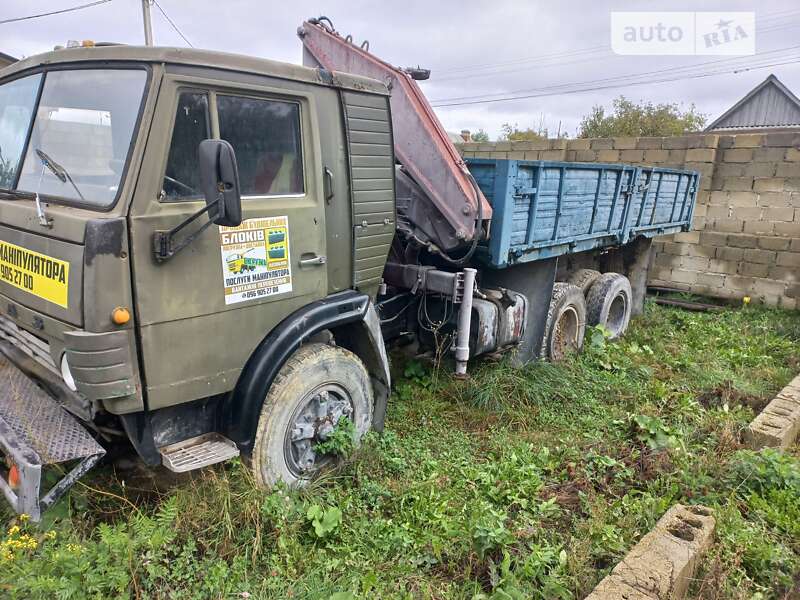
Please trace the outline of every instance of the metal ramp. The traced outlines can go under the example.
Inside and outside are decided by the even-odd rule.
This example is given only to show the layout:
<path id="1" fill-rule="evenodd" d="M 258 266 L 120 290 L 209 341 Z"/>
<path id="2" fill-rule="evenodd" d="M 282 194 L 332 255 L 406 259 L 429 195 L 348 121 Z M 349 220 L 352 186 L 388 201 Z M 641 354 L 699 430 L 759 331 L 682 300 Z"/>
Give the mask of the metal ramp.
<path id="1" fill-rule="evenodd" d="M 11 362 L 4 354 L 0 351 L 0 449 L 16 467 L 18 474 L 16 486 L 0 476 L 0 488 L 16 513 L 25 513 L 34 521 L 39 521 L 42 512 L 55 503 L 77 480 L 97 463 L 106 452 L 80 423 Z M 64 463 L 79 460 L 76 466 L 42 496 L 41 487 L 42 469 L 45 465 Z"/>

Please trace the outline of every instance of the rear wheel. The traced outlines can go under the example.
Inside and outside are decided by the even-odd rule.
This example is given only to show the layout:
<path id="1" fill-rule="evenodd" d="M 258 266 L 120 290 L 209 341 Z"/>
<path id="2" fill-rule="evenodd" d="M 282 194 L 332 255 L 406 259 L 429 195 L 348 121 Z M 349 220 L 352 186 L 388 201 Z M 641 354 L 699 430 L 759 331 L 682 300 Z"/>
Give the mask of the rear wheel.
<path id="1" fill-rule="evenodd" d="M 578 269 L 571 274 L 567 279 L 567 283 L 570 283 L 579 287 L 584 295 L 586 295 L 591 287 L 601 275 L 599 271 L 592 269 Z"/>
<path id="2" fill-rule="evenodd" d="M 631 312 L 632 289 L 628 278 L 618 273 L 605 273 L 595 282 L 589 290 L 586 301 L 587 307 L 587 321 L 590 326 L 601 325 L 609 332 L 611 340 L 620 337 L 627 329 L 630 320 Z"/>
<path id="3" fill-rule="evenodd" d="M 293 487 L 302 487 L 323 468 L 333 464 L 339 459 L 336 455 L 323 453 L 316 449 L 317 445 L 328 440 L 342 417 L 346 417 L 354 424 L 353 441 L 356 445 L 372 425 L 373 393 L 366 369 L 357 356 L 345 349 L 325 344 L 310 344 L 302 347 L 284 364 L 266 396 L 259 420 L 252 459 L 252 466 L 258 486 L 268 488 L 282 481 Z"/>
<path id="4" fill-rule="evenodd" d="M 570 354 L 580 351 L 584 340 L 586 320 L 586 308 L 584 296 L 580 288 L 573 284 L 558 282 L 554 286 L 545 327 L 545 333 L 541 351 L 541 358 L 548 358 L 552 361 L 560 361 Z"/>

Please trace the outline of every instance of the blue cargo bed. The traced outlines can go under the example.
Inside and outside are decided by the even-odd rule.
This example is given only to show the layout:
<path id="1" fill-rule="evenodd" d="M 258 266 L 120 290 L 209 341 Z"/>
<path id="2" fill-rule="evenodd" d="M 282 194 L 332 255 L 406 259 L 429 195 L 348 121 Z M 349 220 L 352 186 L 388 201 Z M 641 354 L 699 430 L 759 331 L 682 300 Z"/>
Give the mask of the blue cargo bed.
<path id="1" fill-rule="evenodd" d="M 698 187 L 699 174 L 695 171 L 650 167 L 635 167 L 630 165 L 493 159 L 466 159 L 467 165 L 493 209 L 493 215 L 489 240 L 479 248 L 478 258 L 492 267 L 502 268 L 510 264 L 528 262 L 588 250 L 624 244 L 639 236 L 651 237 L 689 230 Z"/>

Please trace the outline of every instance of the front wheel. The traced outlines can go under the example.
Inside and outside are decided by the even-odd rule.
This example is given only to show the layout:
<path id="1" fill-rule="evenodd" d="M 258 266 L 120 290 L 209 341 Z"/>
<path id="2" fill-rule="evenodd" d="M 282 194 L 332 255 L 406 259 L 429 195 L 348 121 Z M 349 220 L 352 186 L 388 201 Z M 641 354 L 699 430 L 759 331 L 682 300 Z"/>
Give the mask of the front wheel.
<path id="1" fill-rule="evenodd" d="M 323 468 L 336 462 L 338 456 L 321 452 L 316 447 L 327 440 L 342 418 L 347 417 L 353 424 L 353 443 L 357 444 L 371 426 L 373 410 L 373 394 L 368 374 L 361 360 L 351 352 L 342 348 L 323 344 L 309 344 L 300 348 L 282 367 L 270 388 L 264 401 L 257 429 L 252 459 L 252 465 L 256 482 L 260 487 L 268 488 L 281 481 L 293 487 L 302 487 Z"/>

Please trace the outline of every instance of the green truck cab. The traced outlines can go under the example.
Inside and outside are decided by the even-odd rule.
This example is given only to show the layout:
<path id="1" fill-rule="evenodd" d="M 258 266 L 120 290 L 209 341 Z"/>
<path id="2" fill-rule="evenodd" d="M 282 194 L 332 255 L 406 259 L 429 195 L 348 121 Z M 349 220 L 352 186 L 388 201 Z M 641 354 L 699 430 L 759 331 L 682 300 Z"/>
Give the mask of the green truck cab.
<path id="1" fill-rule="evenodd" d="M 373 305 L 395 229 L 394 158 L 387 86 L 368 78 L 216 52 L 108 45 L 60 50 L 22 60 L 0 71 L 0 440 L 9 467 L 0 487 L 18 511 L 36 518 L 105 452 L 95 440 L 127 437 L 146 463 L 184 471 L 244 453 L 251 456 L 257 481 L 266 486 L 275 482 L 302 483 L 330 459 L 313 449 L 347 416 L 360 436 L 370 427 L 381 429 L 390 382 L 380 324 Z M 49 463 L 70 463 L 71 473 L 51 490 L 40 489 L 40 468 Z"/>

